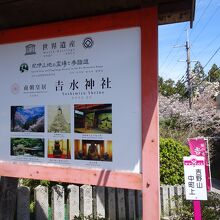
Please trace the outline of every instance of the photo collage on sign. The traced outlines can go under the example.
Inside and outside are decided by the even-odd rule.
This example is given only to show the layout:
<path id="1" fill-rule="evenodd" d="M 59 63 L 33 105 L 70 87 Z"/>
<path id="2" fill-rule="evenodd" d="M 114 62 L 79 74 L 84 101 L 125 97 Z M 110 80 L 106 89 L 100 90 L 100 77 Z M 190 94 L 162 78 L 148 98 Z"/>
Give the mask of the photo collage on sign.
<path id="1" fill-rule="evenodd" d="M 13 134 L 10 140 L 10 148 L 11 156 L 19 156 L 40 158 L 57 159 L 81 160 L 104 161 L 112 161 L 112 139 L 107 137 L 111 137 L 112 131 L 112 104 L 77 104 L 73 105 L 64 105 L 32 106 L 11 106 L 11 133 Z"/>

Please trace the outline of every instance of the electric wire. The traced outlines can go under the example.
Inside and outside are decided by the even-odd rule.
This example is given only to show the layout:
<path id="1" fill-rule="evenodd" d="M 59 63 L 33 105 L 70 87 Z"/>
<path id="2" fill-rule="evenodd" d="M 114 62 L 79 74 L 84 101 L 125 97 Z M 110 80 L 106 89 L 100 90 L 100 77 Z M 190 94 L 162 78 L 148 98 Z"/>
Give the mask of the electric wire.
<path id="1" fill-rule="evenodd" d="M 205 48 L 201 50 L 197 53 L 197 56 L 198 58 L 201 54 L 202 53 L 205 51 L 207 51 L 207 47 L 208 49 L 218 38 L 219 40 L 220 34 L 219 32 L 205 47 Z"/>
<path id="2" fill-rule="evenodd" d="M 185 71 L 184 75 L 176 82 L 180 81 L 178 82 L 182 83 L 179 88 L 176 92 L 176 93 L 180 93 L 181 89 L 185 87 L 182 86 L 186 86 L 183 84 L 186 84 L 184 83 L 188 81 L 184 80 L 187 76 L 187 74 Z M 163 111 L 160 111 L 163 113 L 166 109 L 167 107 L 171 105 L 175 100 L 176 102 L 176 97 L 173 97 L 169 102 L 168 104 L 167 102 L 167 104 Z"/>
<path id="3" fill-rule="evenodd" d="M 170 56 L 174 50 L 175 47 L 171 47 L 171 48 L 168 53 L 166 57 L 165 58 L 165 59 L 162 64 L 161 64 L 159 68 L 161 72 L 162 72 L 164 68 L 163 68 L 167 61 Z M 178 36 L 178 37 L 175 42 L 174 45 L 177 45 L 179 41 L 181 38 L 182 34 L 185 30 L 187 26 L 187 23 L 183 28 Z M 166 68 L 172 63 L 173 59 L 170 59 L 170 63 L 169 61 L 168 65 L 166 65 Z M 175 56 L 176 55 L 172 56 L 175 57 Z"/>
<path id="4" fill-rule="evenodd" d="M 212 13 L 211 17 L 210 17 L 206 23 L 205 23 L 200 31 L 192 41 L 192 45 L 195 41 L 197 41 L 199 37 L 201 37 L 203 32 L 206 28 L 212 19 L 213 19 L 220 7 L 219 6 L 215 9 L 214 13 Z"/>
<path id="5" fill-rule="evenodd" d="M 189 90 L 185 87 L 185 83 L 189 81 L 187 80 L 191 80 L 195 77 L 197 76 L 192 76 L 188 79 L 187 75 L 187 71 L 181 78 L 180 83 L 181 83 L 180 87 L 176 92 L 177 94 L 180 93 L 181 89 L 185 88 L 186 89 L 185 93 L 189 92 L 187 91 Z M 193 88 L 197 88 L 198 87 L 205 81 L 210 77 L 208 76 L 204 77 L 198 84 L 194 85 L 193 84 Z M 166 108 L 164 108 L 164 111 L 161 112 L 163 113 L 167 107 L 173 103 L 176 99 L 176 97 L 173 97 L 167 104 Z M 220 70 L 220 67 L 219 67 L 211 74 L 213 74 L 219 70 Z M 183 80 L 185 77 L 186 79 L 183 82 Z M 204 71 L 204 67 L 202 67 L 203 69 Z"/>
<path id="6" fill-rule="evenodd" d="M 191 76 L 190 78 L 187 78 L 187 73 L 186 73 L 181 77 L 180 82 L 182 83 L 180 86 L 179 91 L 176 91 L 176 93 L 179 93 L 184 86 L 185 88 L 187 93 L 189 88 L 187 88 L 185 87 L 185 83 L 189 81 L 187 80 L 192 80 L 197 76 L 195 75 Z M 218 6 L 214 12 L 200 31 L 193 40 L 192 42 L 194 42 L 200 37 L 202 33 L 206 28 L 209 23 L 215 15 L 219 9 L 220 7 Z M 206 7 L 203 11 L 201 15 L 198 20 L 194 26 L 194 30 L 196 26 L 197 27 L 200 22 L 213 1 L 214 0 L 210 0 Z M 208 60 L 204 66 L 201 68 L 204 70 L 219 51 L 220 50 L 220 46 L 219 46 Z M 193 85 L 194 88 L 197 87 L 207 80 L 209 76 L 205 76 L 199 83 Z M 206 47 L 207 50 L 207 47 L 211 46 L 211 44 L 217 40 L 220 34 L 218 34 L 210 41 Z M 175 96 L 168 104 L 167 106 L 171 104 L 176 98 Z M 213 74 L 220 69 L 220 67 L 218 67 L 213 73 Z M 167 60 L 171 53 L 171 51 L 169 55 L 168 55 L 166 60 Z M 203 52 L 201 51 L 198 53 L 200 54 Z M 192 34 L 192 33 L 193 32 L 189 33 Z M 170 63 L 169 64 L 170 66 Z"/>
<path id="7" fill-rule="evenodd" d="M 206 11 L 209 7 L 211 4 L 213 0 L 210 0 L 209 2 L 201 14 L 197 21 L 194 25 L 194 29 L 193 29 L 194 31 L 196 27 L 201 20 L 203 16 L 204 16 Z M 192 30 L 191 34 L 193 32 Z"/>
<path id="8" fill-rule="evenodd" d="M 201 85 L 201 84 L 209 78 L 209 75 L 208 75 L 205 77 L 204 78 L 201 82 L 194 86 L 197 87 Z M 220 70 L 220 67 L 219 67 L 211 74 L 213 74 L 219 70 Z"/>
<path id="9" fill-rule="evenodd" d="M 215 56 L 219 51 L 220 49 L 220 45 L 217 49 L 207 62 L 203 67 L 203 69 L 206 67 Z"/>

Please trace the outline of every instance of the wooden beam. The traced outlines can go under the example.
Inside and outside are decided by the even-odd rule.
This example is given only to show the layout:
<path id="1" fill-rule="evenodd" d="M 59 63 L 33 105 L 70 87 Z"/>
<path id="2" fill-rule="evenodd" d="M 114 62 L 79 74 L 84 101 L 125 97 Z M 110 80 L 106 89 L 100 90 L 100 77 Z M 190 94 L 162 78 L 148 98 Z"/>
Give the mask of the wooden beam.
<path id="1" fill-rule="evenodd" d="M 157 8 L 152 8 L 152 10 L 142 10 L 141 35 L 141 40 L 142 50 L 141 55 L 142 65 L 142 147 L 142 183 L 143 205 L 143 220 L 160 220 L 160 208 L 159 189 L 160 185 L 159 168 L 159 129 L 158 106 L 158 88 L 157 84 L 158 80 L 158 37 L 157 14 Z"/>

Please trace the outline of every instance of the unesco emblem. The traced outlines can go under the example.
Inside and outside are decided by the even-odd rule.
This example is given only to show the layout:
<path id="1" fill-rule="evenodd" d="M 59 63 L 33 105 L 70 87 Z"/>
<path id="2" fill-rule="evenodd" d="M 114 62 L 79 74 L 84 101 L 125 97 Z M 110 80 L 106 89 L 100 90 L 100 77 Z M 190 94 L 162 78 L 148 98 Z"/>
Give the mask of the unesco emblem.
<path id="1" fill-rule="evenodd" d="M 29 68 L 27 64 L 26 63 L 22 63 L 20 66 L 20 72 L 23 73 L 29 70 Z"/>
<path id="2" fill-rule="evenodd" d="M 25 48 L 26 52 L 25 55 L 31 55 L 36 54 L 35 49 L 36 46 L 33 44 L 28 44 L 30 45 L 26 45 Z"/>
<path id="3" fill-rule="evenodd" d="M 90 37 L 88 37 L 84 39 L 83 43 L 83 47 L 87 49 L 87 48 L 91 48 L 94 44 L 94 42 L 92 38 Z"/>

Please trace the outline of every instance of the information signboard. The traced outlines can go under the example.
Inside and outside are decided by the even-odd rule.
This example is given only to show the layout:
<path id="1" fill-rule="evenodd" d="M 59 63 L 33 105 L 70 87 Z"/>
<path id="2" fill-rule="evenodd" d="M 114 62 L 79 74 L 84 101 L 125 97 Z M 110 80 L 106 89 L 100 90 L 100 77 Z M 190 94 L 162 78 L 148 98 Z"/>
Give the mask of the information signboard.
<path id="1" fill-rule="evenodd" d="M 158 26 L 157 7 L 86 18 L 0 31 L 0 48 L 1 78 L 0 95 L 1 103 L 0 120 L 0 175 L 5 176 L 47 180 L 71 183 L 142 190 L 143 219 L 160 219 L 159 185 L 158 92 L 157 82 L 158 50 Z M 153 210 L 148 212 L 143 210 Z"/>
<path id="2" fill-rule="evenodd" d="M 196 156 L 192 155 L 194 156 L 184 157 L 184 171 L 185 185 L 186 199 L 189 200 L 207 200 L 206 178 L 205 175 L 205 158 L 203 157 Z"/>
<path id="3" fill-rule="evenodd" d="M 0 73 L 4 79 L 0 84 L 1 111 L 0 116 L 0 137 L 5 137 L 0 139 L 0 155 L 0 161 L 21 161 L 25 163 L 35 163 L 76 167 L 95 168 L 126 171 L 140 173 L 141 151 L 141 87 L 140 30 L 139 26 L 125 29 L 46 39 L 9 44 L 0 45 Z"/>

